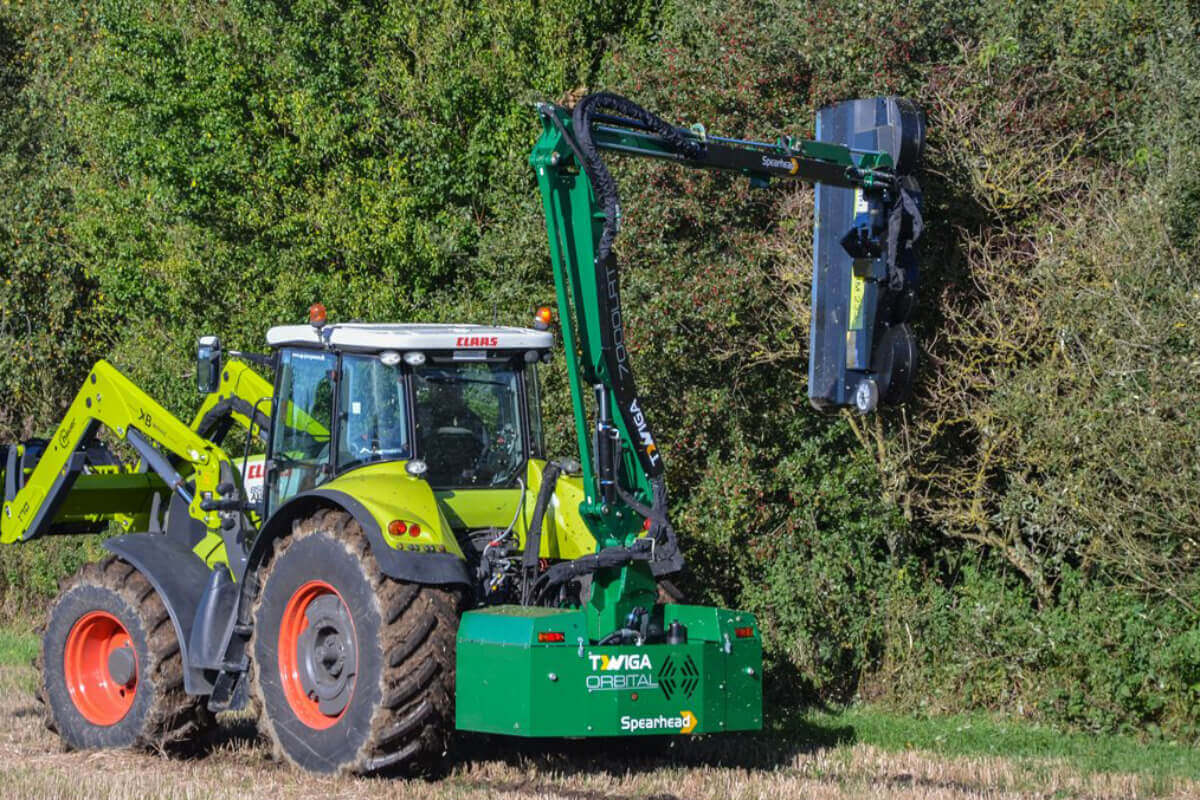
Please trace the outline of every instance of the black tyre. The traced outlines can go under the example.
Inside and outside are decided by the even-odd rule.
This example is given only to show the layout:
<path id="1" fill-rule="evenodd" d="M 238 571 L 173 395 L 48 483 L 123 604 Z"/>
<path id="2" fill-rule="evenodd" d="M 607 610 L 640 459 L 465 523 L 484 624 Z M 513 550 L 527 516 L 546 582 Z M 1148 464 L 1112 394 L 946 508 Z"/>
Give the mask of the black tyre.
<path id="1" fill-rule="evenodd" d="M 63 588 L 49 610 L 41 650 L 36 664 L 41 677 L 38 698 L 44 705 L 47 725 L 71 748 L 109 748 L 137 746 L 158 749 L 186 739 L 203 727 L 210 718 L 200 699 L 184 693 L 181 654 L 173 624 L 160 597 L 145 577 L 125 561 L 110 557 L 103 562 L 85 565 Z"/>
<path id="2" fill-rule="evenodd" d="M 259 722 L 278 753 L 297 766 L 316 772 L 371 772 L 393 767 L 425 765 L 443 755 L 453 720 L 455 638 L 459 616 L 459 599 L 452 591 L 396 581 L 383 575 L 357 522 L 343 512 L 324 509 L 296 526 L 291 536 L 279 541 L 262 575 L 262 588 L 254 611 L 253 686 L 263 712 Z"/>

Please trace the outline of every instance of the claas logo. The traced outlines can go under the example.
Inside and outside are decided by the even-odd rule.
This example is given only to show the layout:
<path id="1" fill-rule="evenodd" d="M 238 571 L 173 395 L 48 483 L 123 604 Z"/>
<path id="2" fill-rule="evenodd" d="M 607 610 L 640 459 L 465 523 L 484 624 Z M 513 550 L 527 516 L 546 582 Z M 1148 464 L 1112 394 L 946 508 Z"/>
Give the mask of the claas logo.
<path id="1" fill-rule="evenodd" d="M 495 347 L 498 343 L 498 337 L 494 336 L 459 336 L 456 340 L 456 347 Z"/>

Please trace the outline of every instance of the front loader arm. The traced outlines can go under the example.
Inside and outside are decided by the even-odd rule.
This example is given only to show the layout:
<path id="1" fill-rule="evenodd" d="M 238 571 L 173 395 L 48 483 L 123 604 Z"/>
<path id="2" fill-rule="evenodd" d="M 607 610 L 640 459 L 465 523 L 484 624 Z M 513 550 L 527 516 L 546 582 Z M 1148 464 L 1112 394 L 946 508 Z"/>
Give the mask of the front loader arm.
<path id="1" fill-rule="evenodd" d="M 221 548 L 210 546 L 219 542 L 228 550 L 230 531 L 222 526 L 222 514 L 212 507 L 212 501 L 240 498 L 238 474 L 223 449 L 188 427 L 104 360 L 96 363 L 24 484 L 9 495 L 16 482 L 6 479 L 6 496 L 0 520 L 0 543 L 30 540 L 51 531 L 51 526 L 87 463 L 87 450 L 103 425 L 138 452 L 147 468 L 162 481 L 168 491 L 179 493 L 188 503 L 190 515 L 206 524 L 209 563 L 224 562 L 226 553 L 212 552 Z M 104 475 L 104 477 L 149 481 L 148 474 Z M 192 469 L 185 480 L 166 453 Z"/>
<path id="2" fill-rule="evenodd" d="M 223 364 L 217 389 L 206 395 L 200 407 L 194 416 L 190 428 L 205 438 L 220 442 L 230 421 L 235 422 L 254 437 L 264 438 L 268 429 L 274 387 L 246 363 L 233 358 Z"/>

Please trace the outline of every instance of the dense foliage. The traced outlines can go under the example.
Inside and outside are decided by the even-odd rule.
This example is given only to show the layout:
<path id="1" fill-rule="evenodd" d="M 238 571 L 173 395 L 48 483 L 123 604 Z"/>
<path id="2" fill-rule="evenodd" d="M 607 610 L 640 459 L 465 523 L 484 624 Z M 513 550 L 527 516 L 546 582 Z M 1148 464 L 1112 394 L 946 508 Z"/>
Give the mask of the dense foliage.
<path id="1" fill-rule="evenodd" d="M 818 417 L 804 396 L 812 191 L 801 187 L 758 192 L 731 178 L 626 162 L 617 169 L 627 217 L 620 242 L 634 352 L 664 444 L 678 525 L 690 543 L 686 588 L 693 598 L 745 605 L 765 622 L 776 702 L 869 698 L 921 709 L 996 708 L 1097 729 L 1131 728 L 1191 739 L 1200 735 L 1200 622 L 1196 606 L 1200 524 L 1200 283 L 1192 267 L 1200 250 L 1200 53 L 1195 5 L 1167 0 L 804 3 L 798 7 L 750 0 L 634 2 L 152 2 L 5 3 L 0 13 L 0 433 L 6 440 L 49 430 L 93 359 L 107 357 L 178 413 L 194 405 L 188 378 L 196 335 L 216 331 L 233 347 L 258 348 L 270 323 L 297 318 L 317 298 L 339 319 L 526 321 L 530 308 L 552 294 L 543 224 L 526 156 L 538 128 L 528 103 L 607 87 L 683 122 L 704 121 L 711 131 L 758 137 L 810 132 L 814 110 L 829 99 L 893 92 L 914 97 L 929 113 L 924 294 L 919 328 L 927 352 L 917 399 L 878 418 Z M 9 614 L 41 602 L 71 562 L 95 553 L 95 544 L 55 541 L 2 554 Z M 570 447 L 562 372 L 549 372 L 550 422 L 557 451 Z"/>

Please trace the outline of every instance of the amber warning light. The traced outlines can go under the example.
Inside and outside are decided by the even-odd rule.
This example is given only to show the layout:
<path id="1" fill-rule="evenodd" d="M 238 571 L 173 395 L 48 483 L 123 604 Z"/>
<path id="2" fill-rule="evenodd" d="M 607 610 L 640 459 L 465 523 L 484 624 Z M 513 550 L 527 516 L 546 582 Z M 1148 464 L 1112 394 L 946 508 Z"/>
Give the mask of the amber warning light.
<path id="1" fill-rule="evenodd" d="M 309 309 L 309 323 L 315 328 L 320 328 L 325 325 L 327 318 L 327 314 L 325 306 L 319 302 L 311 305 Z"/>
<path id="2" fill-rule="evenodd" d="M 542 306 L 537 308 L 534 318 L 534 327 L 538 330 L 547 330 L 553 321 L 553 310 L 548 306 Z"/>

